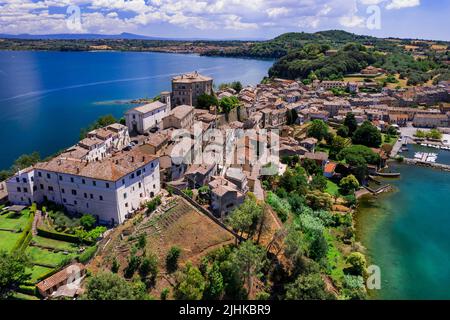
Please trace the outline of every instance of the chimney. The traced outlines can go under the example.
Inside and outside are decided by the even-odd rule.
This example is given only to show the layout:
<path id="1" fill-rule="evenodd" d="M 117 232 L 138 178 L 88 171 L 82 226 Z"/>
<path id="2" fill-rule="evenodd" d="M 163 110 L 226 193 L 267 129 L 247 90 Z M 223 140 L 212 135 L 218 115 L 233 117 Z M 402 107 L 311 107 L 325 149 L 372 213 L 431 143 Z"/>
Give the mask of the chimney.
<path id="1" fill-rule="evenodd" d="M 145 156 L 142 157 L 142 162 L 145 162 Z"/>

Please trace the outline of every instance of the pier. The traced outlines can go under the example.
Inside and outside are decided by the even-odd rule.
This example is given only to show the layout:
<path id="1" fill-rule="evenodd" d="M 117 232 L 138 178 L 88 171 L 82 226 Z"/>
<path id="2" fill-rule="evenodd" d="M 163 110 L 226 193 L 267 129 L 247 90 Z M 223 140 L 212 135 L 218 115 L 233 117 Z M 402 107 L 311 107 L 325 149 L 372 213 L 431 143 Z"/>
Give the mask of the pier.
<path id="1" fill-rule="evenodd" d="M 438 163 L 430 162 L 426 162 L 414 159 L 408 158 L 404 158 L 404 163 L 414 165 L 432 168 L 439 169 L 445 171 L 450 172 L 450 165 L 447 165 Z"/>

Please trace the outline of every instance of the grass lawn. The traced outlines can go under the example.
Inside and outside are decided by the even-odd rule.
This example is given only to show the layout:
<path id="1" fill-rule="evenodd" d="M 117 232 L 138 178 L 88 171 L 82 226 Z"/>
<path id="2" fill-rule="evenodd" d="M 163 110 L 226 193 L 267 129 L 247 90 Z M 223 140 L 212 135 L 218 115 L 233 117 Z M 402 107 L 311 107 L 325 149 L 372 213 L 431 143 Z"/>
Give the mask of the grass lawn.
<path id="1" fill-rule="evenodd" d="M 52 268 L 51 268 L 40 266 L 34 266 L 31 268 L 27 268 L 27 272 L 31 273 L 31 279 L 29 279 L 33 282 L 36 282 L 38 278 L 48 273 L 54 269 Z"/>
<path id="2" fill-rule="evenodd" d="M 75 244 L 63 241 L 56 240 L 42 237 L 40 236 L 34 236 L 32 241 L 37 244 L 40 245 L 44 246 L 58 249 L 65 250 L 69 252 L 76 252 L 78 248 L 79 247 Z"/>
<path id="3" fill-rule="evenodd" d="M 325 191 L 331 195 L 333 195 L 333 196 L 337 193 L 339 193 L 339 186 L 337 184 L 330 180 L 327 180 L 327 187 Z"/>
<path id="4" fill-rule="evenodd" d="M 30 246 L 25 250 L 26 254 L 28 254 L 30 258 L 33 263 L 39 263 L 47 265 L 52 265 L 56 267 L 65 260 L 69 258 L 72 255 L 66 255 L 62 253 L 58 253 L 52 252 L 48 250 L 42 249 L 35 247 Z"/>
<path id="5" fill-rule="evenodd" d="M 340 282 L 344 275 L 343 269 L 345 268 L 346 264 L 345 260 L 342 254 L 335 245 L 337 241 L 334 236 L 330 234 L 327 229 L 324 234 L 328 244 L 327 260 L 330 268 L 329 273 L 334 282 Z"/>
<path id="6" fill-rule="evenodd" d="M 28 212 L 25 212 L 21 214 L 11 218 L 7 218 L 7 214 L 0 216 L 0 228 L 18 230 L 23 229 L 26 225 L 29 219 Z"/>
<path id="7" fill-rule="evenodd" d="M 22 233 L 15 233 L 7 231 L 1 231 L 0 229 L 0 250 L 4 250 L 8 252 L 12 249 L 20 237 Z"/>
<path id="8" fill-rule="evenodd" d="M 30 295 L 17 292 L 15 292 L 12 297 L 13 299 L 20 300 L 41 300 L 35 296 L 32 296 Z"/>
<path id="9" fill-rule="evenodd" d="M 393 146 L 396 142 L 398 138 L 397 136 L 391 136 L 391 138 L 388 142 L 387 139 L 387 135 L 383 133 L 382 136 L 382 144 L 389 144 Z"/>

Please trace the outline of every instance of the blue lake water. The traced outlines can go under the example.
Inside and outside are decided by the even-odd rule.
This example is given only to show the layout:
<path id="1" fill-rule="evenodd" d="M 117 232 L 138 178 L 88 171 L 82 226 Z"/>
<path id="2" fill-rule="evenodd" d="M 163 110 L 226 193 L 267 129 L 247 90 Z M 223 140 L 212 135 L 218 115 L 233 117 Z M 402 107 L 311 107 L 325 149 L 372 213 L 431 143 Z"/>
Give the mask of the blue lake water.
<path id="1" fill-rule="evenodd" d="M 215 84 L 239 80 L 244 84 L 257 84 L 265 75 L 274 61 L 201 56 L 159 53 L 111 52 L 42 52 L 20 51 L 0 51 L 0 170 L 9 167 L 16 158 L 22 154 L 37 151 L 44 157 L 73 144 L 78 140 L 80 128 L 85 127 L 102 115 L 112 114 L 118 118 L 131 106 L 116 101 L 147 97 L 153 97 L 163 90 L 170 90 L 170 80 L 173 75 L 196 70 L 214 78 Z"/>
<path id="2" fill-rule="evenodd" d="M 450 203 L 449 199 L 450 191 L 450 173 L 427 168 L 395 164 L 391 170 L 401 173 L 401 179 L 386 179 L 386 182 L 391 184 L 396 188 L 396 192 L 380 196 L 376 198 L 366 198 L 361 201 L 357 218 L 357 235 L 360 241 L 366 246 L 371 263 L 380 266 L 381 272 L 382 286 L 380 292 L 374 292 L 376 298 L 387 299 L 450 299 Z"/>

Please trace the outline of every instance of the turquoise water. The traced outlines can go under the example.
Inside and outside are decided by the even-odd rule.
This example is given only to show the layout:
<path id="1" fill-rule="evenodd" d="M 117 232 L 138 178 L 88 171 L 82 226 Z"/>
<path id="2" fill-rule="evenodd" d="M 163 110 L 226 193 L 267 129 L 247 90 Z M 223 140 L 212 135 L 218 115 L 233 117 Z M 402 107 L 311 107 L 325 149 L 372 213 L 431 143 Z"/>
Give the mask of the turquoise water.
<path id="1" fill-rule="evenodd" d="M 408 151 L 406 151 L 399 154 L 402 155 L 402 156 L 413 159 L 416 152 L 429 153 L 433 153 L 437 154 L 437 157 L 436 162 L 442 164 L 450 165 L 450 150 L 443 150 L 430 147 L 427 147 L 416 144 L 409 144 L 408 147 Z"/>
<path id="2" fill-rule="evenodd" d="M 357 235 L 360 241 L 366 246 L 371 263 L 380 266 L 381 270 L 382 287 L 379 292 L 373 292 L 376 298 L 387 299 L 450 299 L 450 173 L 424 168 L 395 164 L 391 170 L 401 172 L 401 178 L 387 181 L 397 189 L 394 193 L 381 196 L 377 199 L 371 198 L 365 198 L 360 203 L 357 222 Z"/>
<path id="3" fill-rule="evenodd" d="M 273 61 L 259 60 L 158 53 L 114 52 L 56 52 L 0 51 L 0 169 L 7 168 L 20 154 L 39 151 L 44 157 L 77 142 L 81 128 L 85 127 L 102 115 L 110 113 L 120 118 L 130 106 L 116 101 L 147 97 L 153 97 L 163 90 L 170 90 L 170 80 L 173 75 L 195 70 L 214 78 L 216 84 L 238 80 L 245 84 L 256 84 L 265 76 Z"/>

